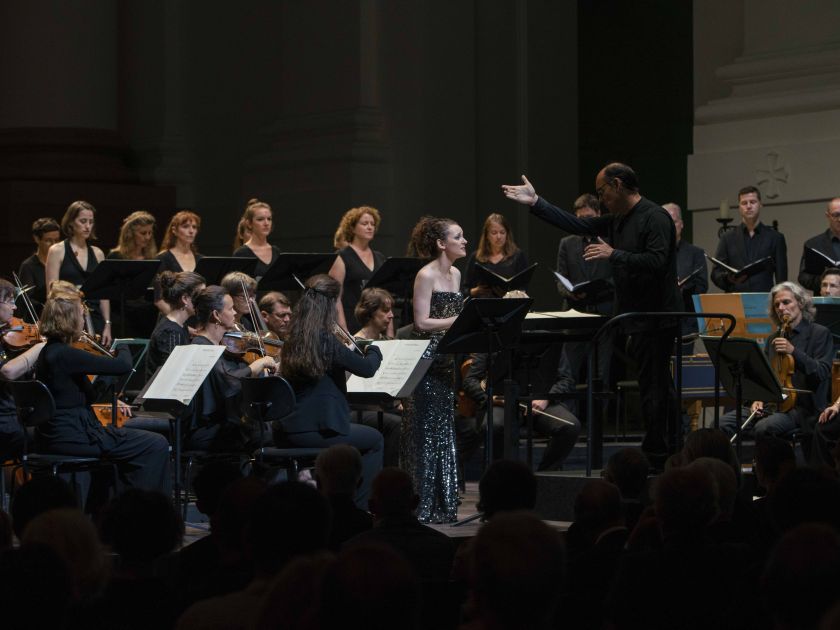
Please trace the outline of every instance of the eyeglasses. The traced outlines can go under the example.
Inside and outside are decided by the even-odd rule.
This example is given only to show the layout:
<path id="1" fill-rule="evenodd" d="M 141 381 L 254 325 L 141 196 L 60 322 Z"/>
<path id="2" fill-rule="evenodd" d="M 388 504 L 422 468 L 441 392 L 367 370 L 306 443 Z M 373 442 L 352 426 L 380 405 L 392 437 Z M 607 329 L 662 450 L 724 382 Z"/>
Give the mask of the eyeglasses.
<path id="1" fill-rule="evenodd" d="M 606 188 L 610 186 L 610 182 L 606 182 L 601 186 L 597 188 L 596 189 L 596 194 L 598 198 L 602 197 Z"/>
<path id="2" fill-rule="evenodd" d="M 15 301 L 14 299 L 10 299 L 8 300 L 4 300 L 0 301 L 0 304 L 9 305 L 15 305 Z"/>
<path id="3" fill-rule="evenodd" d="M 840 220 L 840 212 L 835 212 L 826 214 L 833 220 Z"/>

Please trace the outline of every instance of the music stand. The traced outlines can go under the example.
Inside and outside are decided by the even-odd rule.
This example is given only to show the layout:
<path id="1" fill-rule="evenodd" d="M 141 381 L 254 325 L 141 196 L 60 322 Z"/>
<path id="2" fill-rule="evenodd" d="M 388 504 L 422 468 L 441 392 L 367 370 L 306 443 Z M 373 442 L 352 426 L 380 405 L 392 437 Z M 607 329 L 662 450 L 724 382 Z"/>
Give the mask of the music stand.
<path id="1" fill-rule="evenodd" d="M 84 295 L 86 300 L 115 300 L 119 302 L 121 316 L 120 329 L 120 335 L 125 336 L 125 299 L 143 297 L 162 263 L 158 259 L 149 260 L 104 259 L 98 263 L 96 267 L 80 288 Z"/>
<path id="2" fill-rule="evenodd" d="M 488 354 L 487 367 L 487 401 L 485 412 L 486 425 L 485 446 L 485 463 L 487 468 L 492 463 L 493 449 L 492 403 L 493 397 L 493 357 L 494 353 L 511 347 L 517 343 L 521 333 L 522 323 L 533 301 L 531 298 L 503 299 L 493 298 L 469 299 L 465 304 L 461 313 L 440 341 L 437 350 L 440 354 L 483 353 Z"/>
<path id="3" fill-rule="evenodd" d="M 829 329 L 832 335 L 833 343 L 836 350 L 840 344 L 840 298 L 830 297 L 817 297 L 813 299 L 816 310 L 816 314 L 815 321 Z"/>
<path id="4" fill-rule="evenodd" d="M 337 253 L 281 253 L 267 270 L 260 280 L 257 288 L 258 292 L 277 291 L 300 290 L 300 286 L 294 278 L 296 276 L 304 281 L 308 278 L 319 273 L 327 273 L 334 263 Z"/>
<path id="5" fill-rule="evenodd" d="M 412 322 L 410 305 L 413 297 L 413 287 L 416 274 L 428 262 L 420 258 L 404 257 L 389 257 L 380 267 L 376 269 L 364 287 L 377 287 L 389 291 L 395 299 L 402 298 L 402 310 L 400 322 L 404 325 Z"/>
<path id="6" fill-rule="evenodd" d="M 204 256 L 197 261 L 196 265 L 195 272 L 203 277 L 206 281 L 207 285 L 218 285 L 226 274 L 236 271 L 244 273 L 252 277 L 257 263 L 257 258 L 253 257 L 228 257 Z"/>
<path id="7" fill-rule="evenodd" d="M 721 344 L 721 337 L 701 335 L 701 339 L 713 363 L 719 360 L 720 370 L 720 381 L 727 393 L 735 399 L 736 411 L 736 442 L 739 452 L 741 441 L 740 437 L 742 426 L 742 403 L 745 396 L 748 400 L 768 402 L 781 402 L 783 398 L 782 387 L 765 354 L 756 340 L 741 338 L 729 338 Z"/>

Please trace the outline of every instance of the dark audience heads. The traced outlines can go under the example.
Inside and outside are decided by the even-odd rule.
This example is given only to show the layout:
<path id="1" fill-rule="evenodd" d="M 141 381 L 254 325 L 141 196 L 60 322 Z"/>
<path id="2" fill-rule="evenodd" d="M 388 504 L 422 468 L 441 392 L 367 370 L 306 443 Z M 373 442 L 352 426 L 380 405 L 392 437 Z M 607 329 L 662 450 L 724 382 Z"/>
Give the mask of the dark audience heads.
<path id="1" fill-rule="evenodd" d="M 755 454 L 755 476 L 758 484 L 770 492 L 774 490 L 776 485 L 781 478 L 796 467 L 795 454 L 792 445 L 786 440 L 773 436 L 765 436 L 756 441 Z"/>
<path id="2" fill-rule="evenodd" d="M 22 541 L 22 546 L 41 545 L 51 548 L 62 559 L 70 576 L 73 598 L 81 602 L 86 602 L 96 599 L 103 591 L 110 575 L 110 563 L 96 533 L 96 529 L 88 517 L 77 509 L 62 508 L 50 510 L 41 514 L 32 520 L 25 529 Z"/>
<path id="3" fill-rule="evenodd" d="M 479 481 L 479 501 L 477 507 L 482 514 L 487 521 L 499 512 L 521 510 L 534 510 L 536 503 L 537 484 L 535 475 L 524 463 L 508 460 L 497 460 L 489 466 Z"/>
<path id="4" fill-rule="evenodd" d="M 686 437 L 682 452 L 683 458 L 683 465 L 687 465 L 699 457 L 710 457 L 721 460 L 732 468 L 740 484 L 740 462 L 727 434 L 721 430 L 710 428 L 703 428 L 690 432 Z"/>
<path id="5" fill-rule="evenodd" d="M 594 542 L 600 534 L 610 528 L 624 525 L 620 490 L 614 485 L 604 480 L 594 479 L 586 482 L 575 499 L 574 508 L 574 520 Z"/>
<path id="6" fill-rule="evenodd" d="M 681 467 L 667 471 L 658 477 L 654 488 L 655 510 L 665 538 L 675 534 L 699 535 L 717 516 L 718 506 L 717 489 L 714 480 L 705 469 L 698 467 Z"/>
<path id="7" fill-rule="evenodd" d="M 246 534 L 246 543 L 250 558 L 257 573 L 266 576 L 274 575 L 296 556 L 309 554 L 326 549 L 331 523 L 331 511 L 326 499 L 314 488 L 309 485 L 297 482 L 287 482 L 272 486 L 259 497 L 252 508 Z"/>
<path id="8" fill-rule="evenodd" d="M 644 491 L 650 469 L 650 464 L 641 449 L 633 447 L 628 447 L 615 452 L 608 460 L 604 475 L 605 480 L 617 486 L 623 498 L 627 500 L 638 500 Z"/>
<path id="9" fill-rule="evenodd" d="M 378 519 L 389 517 L 399 517 L 412 516 L 419 502 L 419 498 L 415 491 L 411 476 L 401 469 L 393 467 L 386 467 L 379 472 L 372 482 L 369 506 L 371 513 Z"/>
<path id="10" fill-rule="evenodd" d="M 173 551 L 181 542 L 183 535 L 183 522 L 168 497 L 159 492 L 134 488 L 130 488 L 107 504 L 101 518 L 100 534 L 104 543 L 110 546 L 111 550 L 120 556 L 120 564 L 122 569 L 132 569 L 151 565 L 156 560 L 162 556 Z"/>
<path id="11" fill-rule="evenodd" d="M 12 520 L 9 514 L 2 510 L 0 510 L 0 551 L 3 551 L 12 547 L 13 539 L 13 535 Z"/>
<path id="12" fill-rule="evenodd" d="M 243 551 L 243 537 L 252 510 L 257 501 L 267 491 L 268 485 L 263 479 L 252 476 L 238 479 L 228 484 L 222 492 L 219 502 L 216 522 L 217 526 L 212 532 L 217 536 L 218 544 L 226 551 Z"/>
<path id="13" fill-rule="evenodd" d="M 193 480 L 193 488 L 196 498 L 196 507 L 201 513 L 211 517 L 217 513 L 222 496 L 226 489 L 234 482 L 242 478 L 242 472 L 240 466 L 234 462 L 224 461 L 211 461 L 202 467 Z"/>
<path id="14" fill-rule="evenodd" d="M 359 450 L 349 444 L 334 445 L 323 451 L 318 455 L 315 465 L 315 478 L 321 492 L 326 496 L 344 495 L 353 498 L 362 479 L 362 459 Z"/>
<path id="15" fill-rule="evenodd" d="M 72 597 L 72 586 L 69 573 L 61 557 L 52 549 L 44 545 L 33 544 L 12 550 L 8 550 L 0 554 L 0 606 L 3 628 L 65 628 L 65 621 Z"/>
<path id="16" fill-rule="evenodd" d="M 325 578 L 328 571 L 336 561 L 335 556 L 329 552 L 319 552 L 314 554 L 292 559 L 274 580 L 263 598 L 254 626 L 255 630 L 274 630 L 281 627 L 288 630 L 323 630 L 324 626 L 320 623 L 319 612 L 322 608 L 321 595 Z M 367 610 L 362 619 L 367 619 L 371 613 Z M 346 621 L 341 628 L 350 628 Z"/>
<path id="17" fill-rule="evenodd" d="M 472 553 L 471 587 L 477 614 L 483 623 L 482 627 L 535 630 L 549 627 L 562 589 L 565 567 L 565 554 L 560 535 L 530 512 L 512 512 L 497 515 L 479 530 L 474 542 Z"/>
<path id="18" fill-rule="evenodd" d="M 709 457 L 700 457 L 689 464 L 688 468 L 698 468 L 706 471 L 712 478 L 716 486 L 718 501 L 718 520 L 725 521 L 731 520 L 735 509 L 738 488 L 736 478 L 730 466 L 717 459 Z"/>
<path id="19" fill-rule="evenodd" d="M 779 541 L 771 553 L 762 580 L 765 604 L 772 617 L 776 628 L 815 628 L 821 618 L 840 598 L 837 586 L 840 582 L 840 538 L 836 530 L 824 524 L 806 523 L 791 529 Z"/>
<path id="20" fill-rule="evenodd" d="M 34 478 L 20 487 L 12 498 L 11 513 L 14 532 L 18 539 L 22 539 L 24 531 L 29 522 L 42 513 L 52 509 L 61 508 L 73 508 L 77 506 L 77 501 L 69 484 L 60 478 L 53 476 L 46 476 Z"/>
<path id="21" fill-rule="evenodd" d="M 337 629 L 356 628 L 367 630 L 413 629 L 418 627 L 419 605 L 419 591 L 418 582 L 411 564 L 396 550 L 387 545 L 363 544 L 344 550 L 327 570 L 324 580 L 321 603 L 321 629 Z"/>
<path id="22" fill-rule="evenodd" d="M 808 468 L 795 468 L 780 479 L 773 494 L 770 498 L 770 510 L 778 530 L 784 532 L 800 524 L 810 522 L 825 523 L 840 532 L 840 482 L 825 471 Z"/>

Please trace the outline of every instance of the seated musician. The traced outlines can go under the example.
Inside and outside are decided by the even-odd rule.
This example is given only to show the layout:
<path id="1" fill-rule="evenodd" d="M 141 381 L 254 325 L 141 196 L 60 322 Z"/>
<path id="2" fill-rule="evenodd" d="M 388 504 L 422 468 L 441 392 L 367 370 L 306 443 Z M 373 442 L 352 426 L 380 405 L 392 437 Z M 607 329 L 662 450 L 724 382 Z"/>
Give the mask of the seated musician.
<path id="1" fill-rule="evenodd" d="M 3 345 L 0 349 L 0 406 L 0 461 L 19 455 L 23 447 L 23 434 L 17 415 L 15 403 L 5 381 L 16 380 L 30 374 L 45 343 L 41 342 L 35 344 L 21 353 L 16 354 L 17 347 L 3 336 Z M 0 333 L 7 332 L 16 309 L 15 301 L 16 289 L 11 283 L 0 277 Z"/>
<path id="2" fill-rule="evenodd" d="M 158 278 L 161 296 L 168 308 L 168 314 L 159 320 L 150 337 L 146 360 L 146 373 L 147 379 L 163 364 L 176 346 L 190 344 L 190 336 L 185 322 L 194 315 L 193 296 L 205 288 L 205 281 L 203 277 L 193 272 L 181 272 L 163 271 Z"/>
<path id="3" fill-rule="evenodd" d="M 302 296 L 296 305 L 287 341 L 283 348 L 282 374 L 293 386 L 297 398 L 295 412 L 274 423 L 274 438 L 276 446 L 309 447 L 328 447 L 334 444 L 349 444 L 359 449 L 363 457 L 363 483 L 356 498 L 357 506 L 366 507 L 371 482 L 382 466 L 383 439 L 379 432 L 366 426 L 350 423 L 351 413 L 346 397 L 346 371 L 367 378 L 375 374 L 382 360 L 381 351 L 371 345 L 363 356 L 348 348 L 335 337 L 337 308 L 341 287 L 339 282 L 324 273 L 308 278 Z"/>
<path id="4" fill-rule="evenodd" d="M 123 376 L 131 370 L 131 355 L 127 348 L 122 348 L 116 357 L 97 355 L 70 345 L 82 333 L 83 307 L 79 292 L 74 289 L 52 287 L 40 319 L 40 330 L 47 342 L 36 363 L 36 377 L 46 385 L 52 394 L 56 407 L 55 416 L 36 429 L 36 444 L 39 451 L 82 456 L 104 456 L 116 463 L 121 480 L 128 486 L 168 492 L 170 486 L 169 463 L 169 443 L 162 435 L 138 429 L 118 428 L 112 425 L 104 426 L 97 420 L 90 406 L 94 396 L 94 389 L 87 375 L 102 375 Z"/>
<path id="5" fill-rule="evenodd" d="M 581 428 L 579 420 L 562 403 L 545 400 L 534 400 L 531 404 L 533 411 L 533 424 L 536 434 L 549 437 L 549 441 L 537 470 L 560 470 L 564 461 L 574 447 Z M 487 354 L 471 354 L 472 364 L 463 381 L 463 390 L 476 404 L 475 427 L 472 437 L 467 437 L 460 446 L 463 459 L 467 459 L 481 442 L 485 427 L 487 360 Z M 494 435 L 494 459 L 500 458 L 503 453 L 504 410 L 502 397 L 494 395 L 494 405 L 492 409 L 492 416 Z M 558 382 L 551 389 L 551 393 L 560 393 L 557 387 L 563 375 L 562 367 L 558 372 Z M 520 417 L 524 418 L 525 409 L 520 409 Z"/>
<path id="6" fill-rule="evenodd" d="M 387 332 L 393 322 L 393 298 L 387 290 L 379 288 L 365 288 L 354 311 L 355 318 L 362 328 L 354 334 L 355 339 L 388 340 Z M 399 467 L 399 447 L 402 419 L 402 403 L 395 400 L 382 414 L 382 430 L 385 443 L 383 461 L 385 467 Z M 367 426 L 379 430 L 379 420 L 377 411 L 364 411 L 361 415 L 361 423 Z"/>
<path id="7" fill-rule="evenodd" d="M 194 402 L 196 406 L 191 424 L 186 430 L 188 448 L 212 451 L 239 451 L 256 444 L 252 428 L 242 422 L 241 399 L 241 378 L 261 375 L 264 371 L 275 372 L 278 364 L 269 356 L 259 358 L 249 364 L 242 358 L 227 352 L 217 360 L 213 369 L 204 381 Z M 197 328 L 191 343 L 198 345 L 218 345 L 222 343 L 225 332 L 233 330 L 236 316 L 233 299 L 223 287 L 211 285 L 199 292 L 193 299 Z"/>
<path id="8" fill-rule="evenodd" d="M 780 331 L 770 336 L 767 340 L 765 350 L 772 364 L 776 362 L 774 355 L 792 356 L 795 362 L 795 369 L 792 377 L 793 389 L 806 390 L 811 393 L 796 392 L 795 406 L 787 411 L 772 410 L 762 401 L 754 401 L 750 408 L 750 414 L 758 409 L 760 417 L 755 424 L 756 436 L 767 435 L 782 436 L 797 428 L 802 429 L 808 439 L 812 435 L 817 418 L 828 402 L 833 352 L 831 333 L 827 328 L 814 322 L 815 310 L 810 293 L 794 282 L 787 281 L 774 286 L 770 292 L 769 315 L 774 324 L 780 327 Z M 722 416 L 720 426 L 731 435 L 736 431 L 736 415 L 734 410 Z M 781 334 L 782 323 L 787 320 L 789 332 L 786 337 Z M 811 440 L 807 439 L 802 445 L 807 455 L 810 451 Z"/>
<path id="9" fill-rule="evenodd" d="M 257 281 L 250 276 L 242 272 L 230 272 L 223 277 L 220 284 L 230 296 L 233 300 L 235 312 L 235 320 L 233 330 L 248 331 L 254 332 L 256 329 L 255 324 L 250 315 L 250 310 L 248 298 L 254 298 L 256 294 Z"/>
<path id="10" fill-rule="evenodd" d="M 290 326 L 292 313 L 291 302 L 286 295 L 278 291 L 272 291 L 265 294 L 259 301 L 259 306 L 262 317 L 268 327 L 269 331 L 277 335 L 278 339 L 285 340 Z"/>

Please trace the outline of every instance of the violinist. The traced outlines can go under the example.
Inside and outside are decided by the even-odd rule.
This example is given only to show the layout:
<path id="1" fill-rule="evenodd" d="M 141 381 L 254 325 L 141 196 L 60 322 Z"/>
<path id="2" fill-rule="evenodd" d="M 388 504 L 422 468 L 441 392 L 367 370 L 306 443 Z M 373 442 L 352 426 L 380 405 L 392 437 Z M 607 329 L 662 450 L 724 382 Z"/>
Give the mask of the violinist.
<path id="1" fill-rule="evenodd" d="M 59 279 L 67 281 L 79 288 L 104 257 L 104 253 L 100 248 L 90 245 L 89 241 L 96 239 L 94 226 L 96 210 L 89 202 L 79 200 L 70 204 L 61 220 L 61 230 L 66 239 L 50 247 L 47 258 L 45 275 L 47 288 L 51 286 L 52 282 Z M 112 328 L 110 318 L 110 302 L 106 300 L 95 300 L 89 304 L 95 334 L 101 334 L 103 346 L 108 346 L 112 338 Z"/>
<path id="2" fill-rule="evenodd" d="M 180 272 L 164 271 L 159 276 L 161 296 L 169 308 L 169 313 L 159 320 L 150 337 L 146 361 L 146 373 L 147 379 L 164 363 L 175 347 L 190 344 L 190 336 L 185 322 L 194 315 L 193 297 L 207 285 L 203 277 L 193 272 Z"/>
<path id="3" fill-rule="evenodd" d="M 227 274 L 223 277 L 220 283 L 233 300 L 235 312 L 234 330 L 256 332 L 256 325 L 251 316 L 250 299 L 255 296 L 257 281 L 250 276 L 242 272 L 235 271 Z"/>
<path id="4" fill-rule="evenodd" d="M 51 218 L 40 218 L 33 221 L 31 233 L 37 247 L 36 252 L 21 263 L 18 273 L 22 285 L 33 287 L 28 295 L 35 305 L 39 313 L 46 298 L 46 288 L 45 269 L 49 248 L 61 240 L 60 228 L 57 222 Z"/>
<path id="5" fill-rule="evenodd" d="M 170 487 L 169 464 L 169 442 L 161 435 L 140 429 L 118 428 L 113 425 L 102 426 L 90 407 L 95 395 L 93 386 L 88 379 L 88 374 L 123 376 L 129 373 L 132 367 L 130 351 L 126 348 L 121 349 L 117 356 L 97 355 L 70 345 L 82 334 L 83 306 L 79 293 L 61 287 L 51 291 L 44 308 L 39 327 L 47 342 L 36 363 L 36 377 L 46 385 L 54 398 L 56 409 L 55 415 L 35 430 L 38 451 L 93 457 L 104 456 L 116 464 L 122 482 L 128 486 L 160 491 L 168 495 Z"/>
<path id="6" fill-rule="evenodd" d="M 286 295 L 278 291 L 272 291 L 265 294 L 259 301 L 259 309 L 269 331 L 273 333 L 281 340 L 285 340 L 290 326 L 292 314 L 291 302 Z"/>
<path id="7" fill-rule="evenodd" d="M 242 422 L 240 378 L 260 375 L 266 371 L 273 372 L 277 369 L 277 363 L 269 356 L 262 357 L 248 364 L 236 356 L 227 353 L 220 357 L 199 390 L 193 421 L 187 430 L 187 443 L 189 448 L 212 451 L 244 450 L 254 444 L 249 427 Z M 199 345 L 218 345 L 222 342 L 225 332 L 233 330 L 236 316 L 233 299 L 223 287 L 211 285 L 199 292 L 193 299 L 197 328 L 191 343 Z"/>
<path id="8" fill-rule="evenodd" d="M 810 293 L 794 282 L 787 281 L 774 286 L 770 292 L 769 311 L 770 320 L 781 329 L 767 339 L 765 350 L 772 366 L 785 363 L 778 358 L 792 357 L 795 365 L 791 374 L 778 375 L 783 383 L 787 378 L 796 390 L 806 390 L 811 393 L 795 392 L 796 398 L 794 406 L 786 411 L 768 409 L 764 401 L 753 401 L 749 413 L 756 412 L 755 432 L 757 437 L 764 435 L 782 436 L 797 428 L 801 429 L 806 436 L 802 447 L 809 458 L 815 422 L 828 403 L 833 352 L 831 333 L 827 328 L 813 321 L 816 311 Z M 732 435 L 736 429 L 735 411 L 731 411 L 721 418 L 720 427 Z M 782 335 L 782 328 L 788 331 Z"/>
<path id="9" fill-rule="evenodd" d="M 194 271 L 198 261 L 203 257 L 198 252 L 196 245 L 196 238 L 200 228 L 201 218 L 194 212 L 187 210 L 182 210 L 173 215 L 162 238 L 161 250 L 156 257 L 161 260 L 160 273 L 167 270 L 176 272 L 187 271 Z M 155 287 L 155 304 L 159 311 L 165 315 L 168 311 L 168 307 L 165 301 L 161 298 L 159 288 L 156 282 Z"/>
<path id="10" fill-rule="evenodd" d="M 23 434 L 17 415 L 15 404 L 5 382 L 21 378 L 31 372 L 39 355 L 45 344 L 38 342 L 16 356 L 9 343 L 7 345 L 6 336 L 19 320 L 13 320 L 15 309 L 15 286 L 4 279 L 0 279 L 0 332 L 3 336 L 3 350 L 0 354 L 0 410 L 0 461 L 19 455 L 23 446 Z"/>

